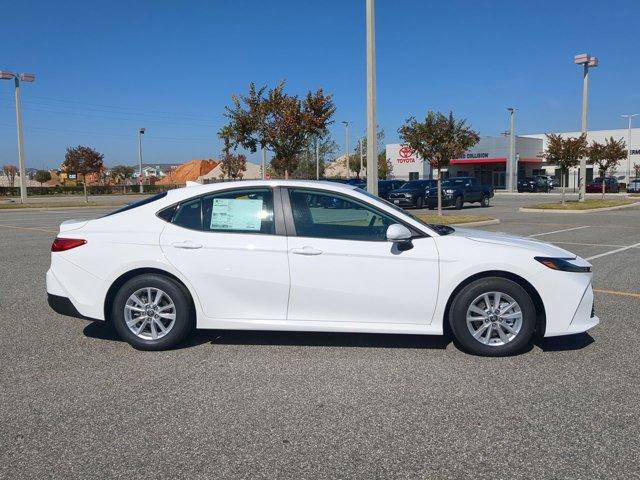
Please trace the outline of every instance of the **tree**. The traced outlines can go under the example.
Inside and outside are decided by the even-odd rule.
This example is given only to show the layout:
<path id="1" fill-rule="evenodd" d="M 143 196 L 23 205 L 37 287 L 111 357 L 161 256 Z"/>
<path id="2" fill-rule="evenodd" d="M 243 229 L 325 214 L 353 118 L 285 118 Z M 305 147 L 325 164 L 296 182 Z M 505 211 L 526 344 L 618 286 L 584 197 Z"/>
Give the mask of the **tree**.
<path id="1" fill-rule="evenodd" d="M 392 174 L 393 170 L 393 165 L 390 159 L 386 158 L 386 149 L 379 154 L 378 161 L 378 175 L 379 179 L 387 179 L 388 176 Z"/>
<path id="2" fill-rule="evenodd" d="M 634 164 L 634 170 L 635 178 L 640 178 L 640 164 Z"/>
<path id="3" fill-rule="evenodd" d="M 287 95 L 284 91 L 284 80 L 274 88 L 267 91 L 267 87 L 256 88 L 254 83 L 250 83 L 248 96 L 232 96 L 233 107 L 226 107 L 226 115 L 230 120 L 227 130 L 233 147 L 241 146 L 254 154 L 261 147 L 272 151 L 274 155 L 271 164 L 276 173 L 286 178 L 297 168 L 300 157 L 312 138 L 320 137 L 325 135 L 335 109 L 331 95 L 325 95 L 321 88 L 314 92 L 309 91 L 303 100 L 296 96 Z"/>
<path id="4" fill-rule="evenodd" d="M 377 132 L 378 160 L 378 178 L 385 179 L 389 170 L 388 168 L 386 156 L 384 146 L 383 148 L 385 134 L 383 130 L 378 127 Z M 360 172 L 360 147 L 357 143 L 354 149 L 356 154 L 350 155 L 349 162 L 350 171 L 356 173 L 357 178 L 359 178 Z M 362 147 L 362 168 L 366 174 L 367 158 L 367 139 L 364 135 L 360 140 Z"/>
<path id="5" fill-rule="evenodd" d="M 37 170 L 34 176 L 34 179 L 42 186 L 43 183 L 50 181 L 52 177 L 50 172 L 46 170 Z"/>
<path id="6" fill-rule="evenodd" d="M 221 173 L 220 178 L 222 179 L 226 178 L 235 180 L 243 177 L 243 174 L 246 170 L 246 156 L 241 154 L 235 155 L 231 153 L 231 147 L 233 135 L 233 130 L 229 125 L 221 128 L 218 133 L 218 137 L 223 140 L 223 153 L 221 161 Z"/>
<path id="7" fill-rule="evenodd" d="M 291 174 L 292 178 L 309 179 L 316 179 L 317 170 L 319 170 L 319 178 L 323 178 L 326 164 L 333 159 L 338 149 L 338 146 L 328 133 L 318 137 L 309 137 L 304 149 L 298 156 L 298 164 L 295 170 Z M 318 163 L 316 160 L 316 145 L 318 153 Z"/>
<path id="8" fill-rule="evenodd" d="M 607 173 L 616 168 L 621 160 L 627 158 L 626 143 L 623 139 L 615 140 L 612 136 L 608 139 L 606 139 L 604 144 L 594 141 L 588 149 L 589 162 L 594 165 L 598 165 L 599 174 L 602 178 L 602 198 L 605 198 L 606 183 L 605 181 Z"/>
<path id="9" fill-rule="evenodd" d="M 3 168 L 3 172 L 7 178 L 10 187 L 14 187 L 15 183 L 15 179 L 18 170 L 16 166 L 12 165 L 4 165 Z"/>
<path id="10" fill-rule="evenodd" d="M 115 184 L 119 184 L 126 180 L 127 178 L 131 178 L 135 172 L 135 168 L 130 166 L 122 165 L 116 165 L 110 169 L 109 175 L 111 179 Z"/>
<path id="11" fill-rule="evenodd" d="M 562 192 L 561 203 L 565 204 L 565 190 L 566 186 L 565 181 L 566 176 L 570 168 L 575 167 L 580 163 L 580 158 L 584 157 L 588 152 L 586 134 L 582 134 L 581 136 L 564 138 L 560 135 L 556 134 L 546 134 L 547 140 L 547 145 L 544 156 L 548 163 L 552 165 L 556 165 L 561 171 L 562 183 Z"/>
<path id="12" fill-rule="evenodd" d="M 429 162 L 437 172 L 438 215 L 442 215 L 441 169 L 449 165 L 451 159 L 458 158 L 479 141 L 479 134 L 468 126 L 465 119 L 456 120 L 451 111 L 448 115 L 438 112 L 428 111 L 424 121 L 419 122 L 413 116 L 406 120 L 404 125 L 398 131 L 401 139 L 421 157 Z"/>
<path id="13" fill-rule="evenodd" d="M 65 159 L 62 165 L 64 170 L 68 173 L 71 172 L 83 175 L 83 183 L 85 200 L 88 204 L 87 185 L 87 175 L 100 172 L 104 167 L 103 164 L 104 155 L 89 147 L 83 146 L 79 146 L 74 148 L 69 146 L 66 150 Z"/>

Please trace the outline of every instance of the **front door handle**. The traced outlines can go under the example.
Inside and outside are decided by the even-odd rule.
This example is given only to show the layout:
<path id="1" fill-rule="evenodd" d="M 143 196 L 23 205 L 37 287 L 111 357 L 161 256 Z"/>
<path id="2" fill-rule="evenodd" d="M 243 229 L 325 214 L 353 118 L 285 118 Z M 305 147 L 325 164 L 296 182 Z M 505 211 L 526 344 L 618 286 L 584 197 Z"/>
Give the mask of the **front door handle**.
<path id="1" fill-rule="evenodd" d="M 185 240 L 187 241 L 178 242 L 174 242 L 173 241 L 172 246 L 176 248 L 187 249 L 197 249 L 202 248 L 203 245 L 189 240 Z"/>
<path id="2" fill-rule="evenodd" d="M 304 246 L 301 248 L 295 248 L 291 250 L 291 253 L 299 255 L 312 256 L 314 256 L 319 255 L 323 253 L 322 251 L 310 246 Z"/>

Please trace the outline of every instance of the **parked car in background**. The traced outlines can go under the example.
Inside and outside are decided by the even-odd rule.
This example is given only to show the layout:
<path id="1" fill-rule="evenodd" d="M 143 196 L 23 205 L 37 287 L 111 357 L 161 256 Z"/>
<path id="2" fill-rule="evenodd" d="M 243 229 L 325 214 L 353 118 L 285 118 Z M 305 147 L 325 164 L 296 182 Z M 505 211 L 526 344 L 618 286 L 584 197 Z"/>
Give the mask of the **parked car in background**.
<path id="1" fill-rule="evenodd" d="M 640 179 L 632 179 L 627 186 L 627 192 L 632 193 L 640 193 Z"/>
<path id="2" fill-rule="evenodd" d="M 378 197 L 389 200 L 389 193 L 393 190 L 400 188 L 407 181 L 401 180 L 378 180 Z"/>
<path id="3" fill-rule="evenodd" d="M 606 193 L 617 193 L 620 191 L 619 184 L 617 179 L 613 177 L 606 177 L 604 180 Z M 601 193 L 602 191 L 603 181 L 602 177 L 599 177 L 590 182 L 586 185 L 586 192 L 591 193 Z"/>
<path id="4" fill-rule="evenodd" d="M 476 177 L 453 177 L 446 180 L 442 181 L 442 207 L 454 206 L 457 209 L 461 209 L 464 203 L 479 203 L 484 207 L 489 206 L 489 201 L 494 195 L 494 190 L 492 185 L 482 185 Z M 437 184 L 428 190 L 427 195 L 426 204 L 429 209 L 433 209 L 437 207 Z"/>
<path id="5" fill-rule="evenodd" d="M 388 200 L 392 203 L 401 207 L 408 208 L 422 208 L 425 204 L 425 196 L 427 190 L 436 185 L 436 180 L 412 180 L 405 183 L 399 188 L 390 191 L 389 193 Z"/>
<path id="6" fill-rule="evenodd" d="M 194 328 L 209 329 L 389 333 L 442 335 L 449 327 L 462 348 L 477 355 L 495 356 L 511 355 L 527 349 L 535 335 L 547 337 L 585 332 L 600 323 L 593 309 L 592 269 L 590 263 L 566 250 L 544 242 L 491 232 L 428 224 L 369 193 L 347 185 L 326 182 L 246 180 L 179 188 L 153 196 L 97 219 L 63 222 L 51 248 L 51 265 L 45 277 L 49 305 L 60 314 L 111 323 L 122 339 L 143 350 L 171 349 L 193 332 Z M 319 206 L 318 197 L 337 197 L 342 208 L 327 210 Z M 140 365 L 162 365 L 163 357 L 138 356 Z"/>
<path id="7" fill-rule="evenodd" d="M 519 179 L 517 183 L 517 192 L 549 192 L 550 188 L 549 182 L 547 177 L 537 176 L 539 177 L 527 177 Z"/>
<path id="8" fill-rule="evenodd" d="M 534 178 L 541 178 L 545 180 L 549 187 L 549 189 L 552 189 L 559 186 L 560 184 L 559 180 L 555 177 L 551 175 L 537 175 L 539 176 L 534 176 Z"/>

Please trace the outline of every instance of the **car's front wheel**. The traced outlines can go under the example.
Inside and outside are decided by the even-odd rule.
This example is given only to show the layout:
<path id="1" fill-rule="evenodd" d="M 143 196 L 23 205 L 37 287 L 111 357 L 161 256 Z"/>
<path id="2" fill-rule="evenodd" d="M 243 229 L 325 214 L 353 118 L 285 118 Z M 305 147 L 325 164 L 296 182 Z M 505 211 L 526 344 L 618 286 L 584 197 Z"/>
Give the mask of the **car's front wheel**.
<path id="1" fill-rule="evenodd" d="M 489 197 L 488 195 L 483 195 L 480 203 L 482 207 L 488 207 L 490 202 Z"/>
<path id="2" fill-rule="evenodd" d="M 529 294 L 517 283 L 511 280 L 499 277 L 489 277 L 476 280 L 465 286 L 455 297 L 449 310 L 449 321 L 454 335 L 464 350 L 478 355 L 489 356 L 501 356 L 510 355 L 521 351 L 529 345 L 535 330 L 536 314 L 534 304 Z"/>
<path id="3" fill-rule="evenodd" d="M 129 280 L 120 288 L 115 297 L 112 307 L 112 320 L 117 331 L 122 338 L 136 348 L 144 350 L 160 350 L 172 347 L 184 339 L 192 329 L 191 301 L 185 287 L 168 277 L 156 274 L 143 274 Z"/>

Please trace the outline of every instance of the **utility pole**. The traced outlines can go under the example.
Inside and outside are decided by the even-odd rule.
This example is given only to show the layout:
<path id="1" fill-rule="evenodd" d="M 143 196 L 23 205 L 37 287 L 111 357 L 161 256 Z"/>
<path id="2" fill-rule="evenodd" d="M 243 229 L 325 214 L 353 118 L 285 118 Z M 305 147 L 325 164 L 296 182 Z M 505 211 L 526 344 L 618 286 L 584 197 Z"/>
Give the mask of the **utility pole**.
<path id="1" fill-rule="evenodd" d="M 375 0 L 366 0 L 366 44 L 367 72 L 367 191 L 374 195 L 378 195 L 378 180 L 377 135 L 376 112 L 376 85 L 375 42 Z"/>
<path id="2" fill-rule="evenodd" d="M 266 148 L 263 146 L 261 150 L 261 172 L 262 180 L 266 180 Z"/>
<path id="3" fill-rule="evenodd" d="M 510 113 L 510 134 L 509 157 L 507 172 L 507 182 L 506 189 L 510 192 L 517 190 L 517 167 L 515 147 L 515 113 L 516 109 L 512 107 L 506 108 Z"/>
<path id="4" fill-rule="evenodd" d="M 15 91 L 16 120 L 17 128 L 18 155 L 19 165 L 20 187 L 20 193 L 21 203 L 26 203 L 27 199 L 26 169 L 25 164 L 24 146 L 23 137 L 23 128 L 20 91 L 20 81 L 29 82 L 35 82 L 35 74 L 23 73 L 19 74 L 6 71 L 0 71 L 0 80 L 7 80 L 14 79 Z"/>
<path id="5" fill-rule="evenodd" d="M 581 130 L 583 134 L 587 133 L 588 96 L 589 76 L 589 67 L 598 67 L 598 59 L 587 54 L 582 54 L 574 56 L 574 64 L 583 65 L 583 84 L 582 107 L 582 115 Z M 580 166 L 579 175 L 580 179 L 579 198 L 579 202 L 584 202 L 586 194 L 586 157 L 580 158 Z"/>
<path id="6" fill-rule="evenodd" d="M 360 138 L 359 141 L 359 145 L 360 161 L 359 174 L 360 176 L 363 172 L 363 153 L 362 138 Z"/>
<path id="7" fill-rule="evenodd" d="M 142 193 L 144 192 L 143 184 L 142 161 L 142 135 L 144 135 L 146 130 L 145 128 L 138 128 L 138 149 L 139 171 L 139 176 L 138 180 L 139 184 L 139 192 Z"/>
<path id="8" fill-rule="evenodd" d="M 628 139 L 627 146 L 628 154 L 627 158 L 628 162 L 627 177 L 627 186 L 629 185 L 631 178 L 631 146 L 632 124 L 632 118 L 640 114 L 628 114 L 626 115 L 620 115 L 624 118 L 628 118 Z"/>
<path id="9" fill-rule="evenodd" d="M 315 151 L 316 161 L 316 180 L 319 180 L 320 176 L 320 164 L 319 147 L 319 143 L 320 142 L 316 141 Z"/>
<path id="10" fill-rule="evenodd" d="M 346 168 L 346 177 L 348 181 L 350 178 L 349 154 L 349 126 L 350 122 L 348 121 L 342 121 L 342 122 L 345 126 L 345 146 Z"/>

